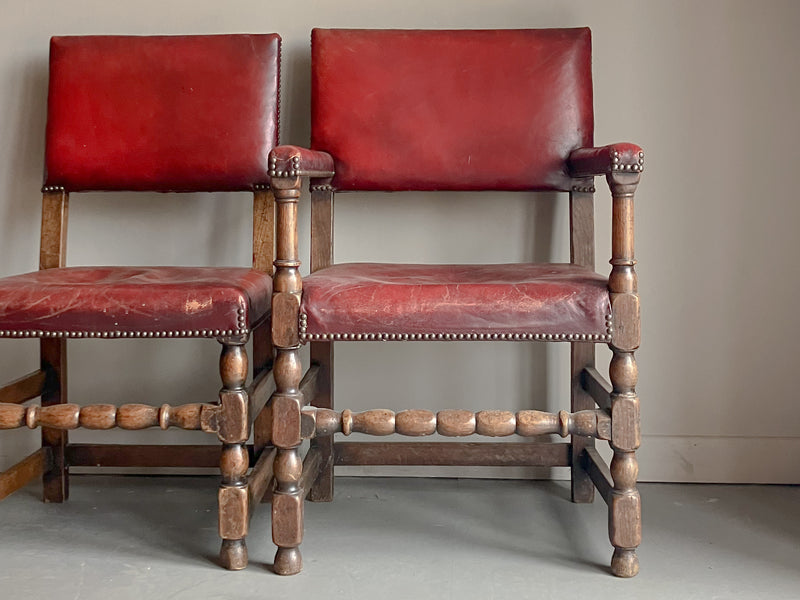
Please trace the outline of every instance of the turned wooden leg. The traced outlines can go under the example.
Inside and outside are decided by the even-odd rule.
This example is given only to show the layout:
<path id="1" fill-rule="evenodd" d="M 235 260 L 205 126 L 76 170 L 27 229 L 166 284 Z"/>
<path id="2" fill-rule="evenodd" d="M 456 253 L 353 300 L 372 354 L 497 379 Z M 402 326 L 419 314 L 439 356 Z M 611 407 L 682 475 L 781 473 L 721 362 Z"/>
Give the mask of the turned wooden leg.
<path id="1" fill-rule="evenodd" d="M 278 349 L 274 369 L 277 390 L 273 396 L 273 442 L 278 448 L 274 465 L 276 488 L 273 494 L 272 515 L 272 533 L 274 543 L 278 546 L 274 562 L 274 569 L 277 574 L 288 575 L 299 573 L 302 568 L 302 560 L 299 548 L 303 537 L 303 501 L 302 492 L 298 484 L 302 475 L 303 466 L 298 449 L 301 442 L 300 431 L 301 398 L 298 386 L 301 379 L 301 368 L 298 349 Z"/>
<path id="2" fill-rule="evenodd" d="M 595 353 L 593 343 L 571 343 L 571 412 L 595 409 L 594 399 L 584 390 L 581 384 L 581 375 L 584 369 L 594 366 Z M 572 434 L 571 439 L 572 462 L 571 467 L 571 498 L 574 503 L 591 503 L 594 499 L 594 486 L 581 458 L 586 449 L 594 447 L 594 438 L 580 435 Z"/>
<path id="3" fill-rule="evenodd" d="M 43 427 L 41 433 L 42 447 L 49 451 L 50 455 L 49 467 L 43 473 L 43 501 L 58 503 L 67 501 L 69 493 L 69 475 L 65 454 L 68 437 L 67 431 Z M 41 396 L 41 406 L 44 407 L 67 403 L 67 366 L 66 339 L 42 339 L 40 343 L 41 361 L 41 368 L 46 374 L 45 390 Z"/>
<path id="4" fill-rule="evenodd" d="M 612 437 L 611 444 L 614 454 L 610 467 L 614 485 L 609 504 L 609 534 L 611 543 L 615 548 L 611 564 L 612 573 L 620 577 L 632 577 L 638 573 L 639 565 L 635 551 L 641 541 L 641 510 L 640 497 L 636 485 L 638 474 L 638 463 L 634 452 L 639 445 L 639 400 L 635 391 L 637 369 L 633 352 L 615 352 L 611 363 L 610 376 L 614 390 L 612 394 Z"/>
<path id="5" fill-rule="evenodd" d="M 302 373 L 300 357 L 299 316 L 302 282 L 298 269 L 299 265 L 296 227 L 298 199 L 300 195 L 300 178 L 292 176 L 285 178 L 274 178 L 272 182 L 276 203 L 276 218 L 279 233 L 276 245 L 276 271 L 273 283 L 272 310 L 272 337 L 276 352 L 273 370 L 276 389 L 271 399 L 272 413 L 272 443 L 277 449 L 274 465 L 274 474 L 276 482 L 272 504 L 272 529 L 273 541 L 278 547 L 274 562 L 274 572 L 283 575 L 300 573 L 302 562 L 299 546 L 303 537 L 303 497 L 299 484 L 303 469 L 298 449 L 302 441 L 301 430 L 302 394 L 299 389 Z"/>
<path id="6" fill-rule="evenodd" d="M 219 437 L 223 443 L 220 464 L 222 478 L 219 490 L 219 533 L 221 538 L 220 563 L 229 570 L 240 570 L 247 566 L 248 558 L 245 538 L 247 533 L 249 512 L 247 479 L 248 459 L 246 443 L 250 433 L 247 395 L 244 386 L 248 370 L 248 362 L 243 340 L 222 340 L 223 346 L 220 361 L 220 370 L 223 386 L 220 392 L 220 403 L 222 407 L 219 420 Z"/>
<path id="7" fill-rule="evenodd" d="M 636 391 L 638 375 L 634 352 L 640 346 L 640 313 L 634 253 L 634 193 L 639 180 L 638 172 L 615 170 L 606 176 L 612 192 L 612 269 L 609 280 L 611 308 L 611 347 L 613 355 L 609 371 L 612 386 L 611 403 L 611 446 L 614 452 L 610 467 L 613 483 L 609 501 L 609 539 L 615 548 L 611 564 L 612 573 L 621 577 L 632 577 L 638 573 L 639 565 L 635 551 L 641 541 L 641 502 L 636 486 L 638 467 L 635 451 L 640 446 L 640 428 L 639 401 Z"/>
<path id="8" fill-rule="evenodd" d="M 311 344 L 311 362 L 320 366 L 317 393 L 313 405 L 322 408 L 333 409 L 333 355 L 334 351 L 332 342 L 316 342 Z M 333 443 L 334 443 L 333 435 L 314 437 L 311 445 L 319 449 L 322 466 L 318 477 L 311 489 L 308 496 L 311 501 L 318 502 L 329 502 L 333 500 L 334 484 Z"/>

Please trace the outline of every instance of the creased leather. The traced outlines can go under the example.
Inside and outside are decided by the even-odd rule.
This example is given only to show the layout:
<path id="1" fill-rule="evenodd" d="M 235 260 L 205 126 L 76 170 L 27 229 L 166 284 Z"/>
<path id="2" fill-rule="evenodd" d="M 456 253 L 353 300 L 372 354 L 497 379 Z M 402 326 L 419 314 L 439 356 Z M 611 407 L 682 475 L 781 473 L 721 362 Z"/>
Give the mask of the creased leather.
<path id="1" fill-rule="evenodd" d="M 268 314 L 271 289 L 270 275 L 248 268 L 189 267 L 67 267 L 38 271 L 0 279 L 0 335 L 7 336 L 12 332 L 59 332 L 73 334 L 84 332 L 183 332 L 184 336 L 196 336 L 198 331 L 214 332 L 247 329 Z"/>
<path id="2" fill-rule="evenodd" d="M 338 30 L 316 29 L 312 31 L 312 148 L 329 152 L 335 159 L 334 188 L 343 190 L 569 190 L 572 181 L 565 162 L 572 150 L 593 145 L 593 123 L 590 30 L 576 29 L 448 31 L 421 30 Z"/>
<path id="3" fill-rule="evenodd" d="M 45 186 L 62 186 L 68 191 L 107 190 L 160 191 L 223 191 L 252 190 L 254 185 L 268 183 L 268 153 L 277 142 L 277 101 L 279 70 L 280 37 L 275 34 L 261 35 L 139 36 L 72 36 L 51 38 L 46 153 Z"/>
<path id="4" fill-rule="evenodd" d="M 569 155 L 569 168 L 574 177 L 586 177 L 611 173 L 614 169 L 615 165 L 627 167 L 636 167 L 639 172 L 643 164 L 643 155 L 642 148 L 632 143 L 623 142 L 596 148 L 578 148 Z"/>
<path id="5" fill-rule="evenodd" d="M 435 265 L 345 263 L 317 271 L 304 278 L 301 310 L 307 319 L 307 334 L 430 333 L 500 333 L 579 334 L 603 335 L 607 334 L 606 315 L 611 314 L 606 278 L 586 268 L 567 264 Z"/>

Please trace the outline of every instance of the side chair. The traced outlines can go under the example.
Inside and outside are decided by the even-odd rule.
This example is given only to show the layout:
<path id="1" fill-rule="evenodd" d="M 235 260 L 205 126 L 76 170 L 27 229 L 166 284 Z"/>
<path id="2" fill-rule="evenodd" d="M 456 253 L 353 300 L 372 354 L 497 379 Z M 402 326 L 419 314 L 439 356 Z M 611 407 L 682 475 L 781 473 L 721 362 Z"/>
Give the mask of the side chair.
<path id="1" fill-rule="evenodd" d="M 268 153 L 277 144 L 280 38 L 277 34 L 258 35 L 132 36 L 70 36 L 51 39 L 40 257 L 39 270 L 0 279 L 0 338 L 39 338 L 41 361 L 40 368 L 0 389 L 0 429 L 42 427 L 42 448 L 0 475 L 0 499 L 41 475 L 45 503 L 67 500 L 70 466 L 157 466 L 190 467 L 219 465 L 222 476 L 218 494 L 222 565 L 237 570 L 247 566 L 246 536 L 250 514 L 271 482 L 272 454 L 263 451 L 270 432 L 262 410 L 274 388 L 269 318 L 274 250 L 274 205 L 268 173 Z M 71 193 L 92 191 L 205 192 L 252 192 L 254 199 L 252 267 L 66 267 L 67 213 Z M 113 339 L 148 338 L 215 338 L 222 346 L 219 369 L 223 383 L 218 400 L 180 405 L 107 404 L 83 405 L 67 403 L 67 347 L 70 338 L 92 338 L 107 344 Z M 152 427 L 200 430 L 216 435 L 223 445 L 179 445 L 169 446 L 69 444 L 67 431 L 78 427 L 101 430 L 116 428 L 136 430 Z M 247 386 L 248 360 L 245 344 L 253 336 L 253 380 Z M 39 396 L 42 404 L 24 404 Z M 255 444 L 247 446 L 253 427 Z"/>
<path id="2" fill-rule="evenodd" d="M 277 448 L 273 505 L 273 541 L 278 547 L 274 569 L 281 574 L 295 574 L 302 569 L 303 499 L 331 501 L 335 465 L 411 465 L 570 466 L 573 502 L 592 502 L 596 488 L 608 506 L 612 573 L 625 578 L 637 574 L 641 523 L 635 452 L 640 442 L 635 351 L 639 345 L 639 305 L 633 248 L 633 197 L 644 165 L 641 148 L 628 142 L 594 148 L 590 29 L 581 29 L 448 31 L 314 29 L 312 36 L 311 150 L 282 145 L 271 151 L 270 168 L 277 209 L 277 256 L 272 309 L 276 391 L 272 405 L 272 442 Z M 440 191 L 564 192 L 569 198 L 571 259 L 568 264 L 437 265 L 360 263 L 333 264 L 333 192 L 370 191 L 412 192 Z M 479 412 L 457 410 L 333 410 L 333 350 L 338 342 L 422 342 L 436 340 L 571 344 L 571 409 L 553 413 L 531 410 L 511 412 L 496 403 Z M 607 276 L 594 272 L 594 176 L 606 177 L 613 207 L 611 273 Z M 333 442 L 333 434 L 353 432 L 382 436 L 539 436 L 558 434 L 568 442 L 483 443 Z M 298 268 L 296 209 L 303 176 L 311 178 L 311 274 L 301 279 Z M 595 345 L 607 343 L 613 352 L 608 383 L 595 367 Z M 609 441 L 614 453 L 609 468 L 594 448 L 596 439 Z M 299 353 L 304 344 L 310 345 L 311 367 L 303 376 Z M 302 462 L 298 448 L 307 439 L 311 447 Z"/>

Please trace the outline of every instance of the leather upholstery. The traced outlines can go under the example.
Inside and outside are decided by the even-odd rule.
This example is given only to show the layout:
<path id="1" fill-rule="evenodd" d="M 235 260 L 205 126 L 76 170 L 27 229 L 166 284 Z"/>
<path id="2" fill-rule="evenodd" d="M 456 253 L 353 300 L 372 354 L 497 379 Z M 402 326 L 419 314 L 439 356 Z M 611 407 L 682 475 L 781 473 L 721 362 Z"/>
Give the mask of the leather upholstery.
<path id="1" fill-rule="evenodd" d="M 569 158 L 569 164 L 570 170 L 575 177 L 586 177 L 606 174 L 616 171 L 642 172 L 644 163 L 644 153 L 640 147 L 631 143 L 618 143 L 598 148 L 581 148 L 572 152 Z"/>
<path id="2" fill-rule="evenodd" d="M 570 190 L 571 180 L 565 162 L 574 149 L 592 146 L 593 130 L 590 30 L 576 29 L 474 31 L 342 30 L 315 29 L 312 33 L 312 148 L 328 152 L 334 157 L 336 174 L 332 184 L 339 190 Z"/>
<path id="3" fill-rule="evenodd" d="M 297 176 L 329 177 L 333 174 L 334 166 L 332 157 L 327 153 L 290 145 L 283 145 L 275 148 L 270 152 L 270 175 L 274 177 Z"/>
<path id="4" fill-rule="evenodd" d="M 245 332 L 268 314 L 271 291 L 270 275 L 248 268 L 183 267 L 67 267 L 39 271 L 0 279 L 0 337 L 211 337 Z"/>
<path id="5" fill-rule="evenodd" d="M 338 339 L 388 339 L 384 334 L 465 334 L 474 338 L 474 334 L 514 334 L 558 336 L 544 339 L 580 339 L 581 334 L 604 342 L 608 333 L 607 317 L 610 313 L 607 279 L 586 268 L 567 264 L 437 265 L 353 263 L 337 265 L 317 271 L 304 279 L 301 310 L 305 324 L 305 337 L 312 340 L 321 335 L 336 335 Z"/>
<path id="6" fill-rule="evenodd" d="M 100 190 L 199 191 L 253 190 L 254 185 L 268 183 L 268 152 L 277 142 L 277 99 L 279 72 L 280 37 L 274 34 L 264 35 L 165 36 L 100 36 L 56 37 L 51 39 L 45 185 L 65 187 L 67 191 Z"/>

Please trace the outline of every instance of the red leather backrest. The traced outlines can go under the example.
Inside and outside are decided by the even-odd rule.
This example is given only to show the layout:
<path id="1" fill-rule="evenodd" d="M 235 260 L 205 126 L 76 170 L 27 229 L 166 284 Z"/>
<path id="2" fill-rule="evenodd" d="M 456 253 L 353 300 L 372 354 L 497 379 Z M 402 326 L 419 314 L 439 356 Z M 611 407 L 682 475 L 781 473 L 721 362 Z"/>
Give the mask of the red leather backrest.
<path id="1" fill-rule="evenodd" d="M 56 37 L 51 39 L 45 186 L 62 186 L 69 191 L 94 190 L 207 191 L 251 190 L 255 184 L 268 183 L 268 152 L 277 143 L 280 36 L 262 35 L 165 36 L 142 37 L 116 36 Z"/>
<path id="2" fill-rule="evenodd" d="M 332 153 L 336 166 L 335 187 L 344 190 L 527 190 L 532 189 L 567 190 L 571 187 L 565 161 L 570 151 L 593 143 L 593 125 L 590 30 L 583 29 L 446 31 L 362 30 L 314 30 L 312 34 L 312 148 Z"/>

